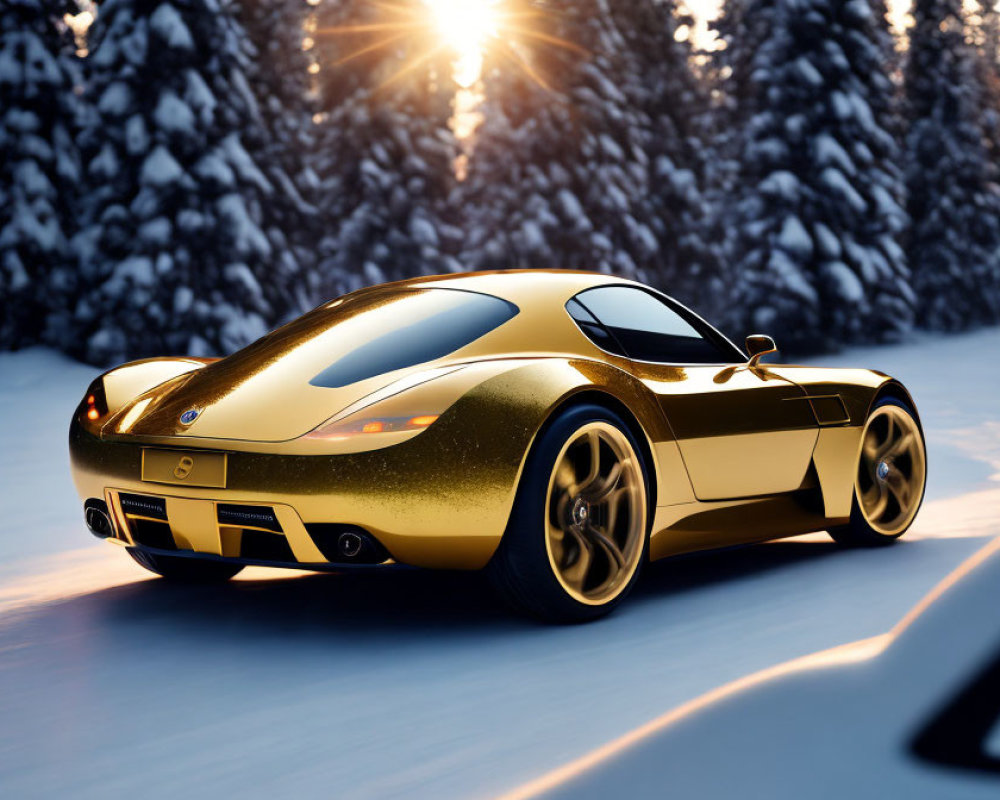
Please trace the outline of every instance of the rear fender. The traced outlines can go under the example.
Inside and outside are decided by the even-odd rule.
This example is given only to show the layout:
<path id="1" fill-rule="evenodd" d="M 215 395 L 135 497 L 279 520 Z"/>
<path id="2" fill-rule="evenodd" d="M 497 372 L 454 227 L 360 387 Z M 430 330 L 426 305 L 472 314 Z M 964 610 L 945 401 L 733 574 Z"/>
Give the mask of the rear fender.
<path id="1" fill-rule="evenodd" d="M 178 376 L 200 369 L 218 359 L 205 359 L 185 357 L 164 357 L 133 361 L 113 369 L 101 376 L 109 411 L 113 413 L 140 395 Z"/>

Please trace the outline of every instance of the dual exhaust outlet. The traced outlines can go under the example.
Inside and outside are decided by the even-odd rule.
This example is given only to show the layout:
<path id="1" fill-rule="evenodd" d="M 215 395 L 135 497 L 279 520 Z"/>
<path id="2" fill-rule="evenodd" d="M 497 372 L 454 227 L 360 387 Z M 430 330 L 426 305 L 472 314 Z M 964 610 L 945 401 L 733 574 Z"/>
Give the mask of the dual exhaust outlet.
<path id="1" fill-rule="evenodd" d="M 339 525 L 337 526 L 317 526 L 328 529 L 326 543 L 318 542 L 327 558 L 333 561 L 343 560 L 348 562 L 369 563 L 378 563 L 388 558 L 388 554 L 378 541 L 363 529 Z M 93 535 L 102 539 L 114 537 L 114 530 L 107 507 L 104 501 L 93 498 L 86 502 L 84 508 L 86 525 Z M 329 552 L 330 544 L 335 544 L 337 558 Z M 328 533 L 334 533 L 335 539 L 331 542 L 331 538 Z"/>

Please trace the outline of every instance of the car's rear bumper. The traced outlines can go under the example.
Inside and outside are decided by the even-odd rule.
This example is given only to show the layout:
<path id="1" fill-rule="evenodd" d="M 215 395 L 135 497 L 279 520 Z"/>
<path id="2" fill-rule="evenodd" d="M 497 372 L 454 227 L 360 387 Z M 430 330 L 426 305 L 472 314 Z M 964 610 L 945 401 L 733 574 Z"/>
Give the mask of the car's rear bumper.
<path id="1" fill-rule="evenodd" d="M 110 525 L 93 532 L 114 542 L 160 554 L 203 557 L 246 564 L 314 569 L 337 568 L 348 565 L 388 565 L 396 562 L 374 534 L 357 525 L 330 523 L 305 524 L 292 506 L 279 503 L 241 504 L 158 493 L 125 491 L 106 487 L 102 506 L 98 510 L 93 498 L 88 499 L 89 511 L 103 511 Z"/>
<path id="2" fill-rule="evenodd" d="M 340 531 L 353 528 L 368 534 L 383 549 L 384 558 L 363 563 L 397 563 L 437 568 L 477 569 L 485 566 L 497 547 L 509 517 L 524 452 L 530 444 L 530 432 L 523 437 L 495 438 L 492 443 L 465 442 L 466 430 L 440 424 L 402 445 L 367 452 L 329 456 L 310 456 L 228 451 L 224 489 L 168 484 L 142 480 L 143 449 L 151 446 L 141 441 L 103 440 L 74 422 L 70 432 L 70 453 L 74 481 L 81 500 L 105 502 L 113 531 L 109 541 L 181 555 L 201 556 L 308 569 L 336 568 L 359 560 L 340 558 L 334 548 Z M 256 524 L 252 517 L 239 521 L 219 513 L 230 505 L 275 515 L 276 523 Z M 151 515 L 123 507 L 123 494 L 149 498 L 162 505 L 162 513 Z"/>
<path id="3" fill-rule="evenodd" d="M 411 566 L 400 564 L 391 559 L 378 564 L 337 562 L 293 563 L 255 558 L 231 557 L 190 551 L 128 545 L 132 549 L 156 555 L 163 556 L 188 558 L 242 566 L 252 566 L 287 569 L 295 569 L 320 572 L 364 571 L 393 569 L 412 570 Z"/>

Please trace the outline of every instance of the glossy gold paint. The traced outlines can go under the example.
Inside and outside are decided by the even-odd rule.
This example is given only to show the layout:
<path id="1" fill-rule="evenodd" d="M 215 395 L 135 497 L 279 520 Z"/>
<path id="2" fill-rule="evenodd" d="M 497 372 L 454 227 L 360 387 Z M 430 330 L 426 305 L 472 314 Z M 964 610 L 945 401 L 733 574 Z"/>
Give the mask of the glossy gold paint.
<path id="1" fill-rule="evenodd" d="M 110 412 L 96 421 L 78 413 L 69 431 L 73 475 L 80 498 L 107 498 L 116 530 L 128 525 L 116 496 L 123 491 L 167 498 L 168 514 L 177 545 L 226 557 L 238 552 L 240 530 L 217 525 L 214 508 L 219 502 L 273 507 L 298 564 L 316 566 L 326 563 L 304 526 L 313 523 L 357 524 L 375 535 L 397 562 L 428 567 L 477 569 L 488 562 L 506 529 L 526 456 L 538 431 L 558 408 L 576 397 L 603 398 L 631 416 L 649 469 L 656 505 L 645 509 L 652 559 L 693 550 L 797 534 L 843 523 L 849 514 L 865 421 L 877 393 L 892 380 L 876 372 L 746 363 L 703 365 L 638 363 L 603 351 L 589 341 L 564 310 L 565 303 L 584 288 L 630 282 L 597 274 L 533 270 L 424 278 L 360 291 L 351 296 L 359 308 L 390 303 L 399 293 L 439 288 L 481 291 L 517 304 L 521 313 L 490 333 L 443 358 L 332 390 L 307 383 L 332 362 L 323 323 L 339 301 L 316 310 L 233 356 L 217 361 L 176 358 L 131 363 L 103 376 Z M 226 453 L 225 489 L 143 481 L 143 452 Z M 422 429 L 346 435 L 339 423 L 420 415 L 440 415 L 434 423 Z M 202 412 L 192 425 L 181 424 L 179 415 L 194 407 Z"/>

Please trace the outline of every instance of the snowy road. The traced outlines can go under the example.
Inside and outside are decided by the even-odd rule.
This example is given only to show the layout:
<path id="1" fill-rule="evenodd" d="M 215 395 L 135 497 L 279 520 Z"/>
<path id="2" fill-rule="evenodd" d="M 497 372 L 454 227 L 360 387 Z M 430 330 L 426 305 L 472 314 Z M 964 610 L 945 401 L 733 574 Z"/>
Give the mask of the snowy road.
<path id="1" fill-rule="evenodd" d="M 4 797 L 108 798 L 135 792 L 143 798 L 292 795 L 311 797 L 481 797 L 506 791 L 720 684 L 790 658 L 885 631 L 936 582 L 1000 529 L 1000 329 L 905 346 L 853 351 L 824 362 L 872 366 L 901 377 L 916 397 L 927 431 L 930 465 L 929 497 L 911 538 L 879 551 L 842 552 L 819 536 L 655 564 L 625 606 L 610 618 L 588 626 L 550 629 L 511 618 L 495 605 L 478 576 L 408 572 L 375 575 L 321 576 L 254 570 L 224 588 L 177 588 L 149 579 L 118 550 L 96 542 L 85 532 L 66 466 L 65 432 L 69 416 L 93 372 L 44 351 L 0 356 L 0 510 L 5 523 L 0 540 L 0 785 Z"/>

